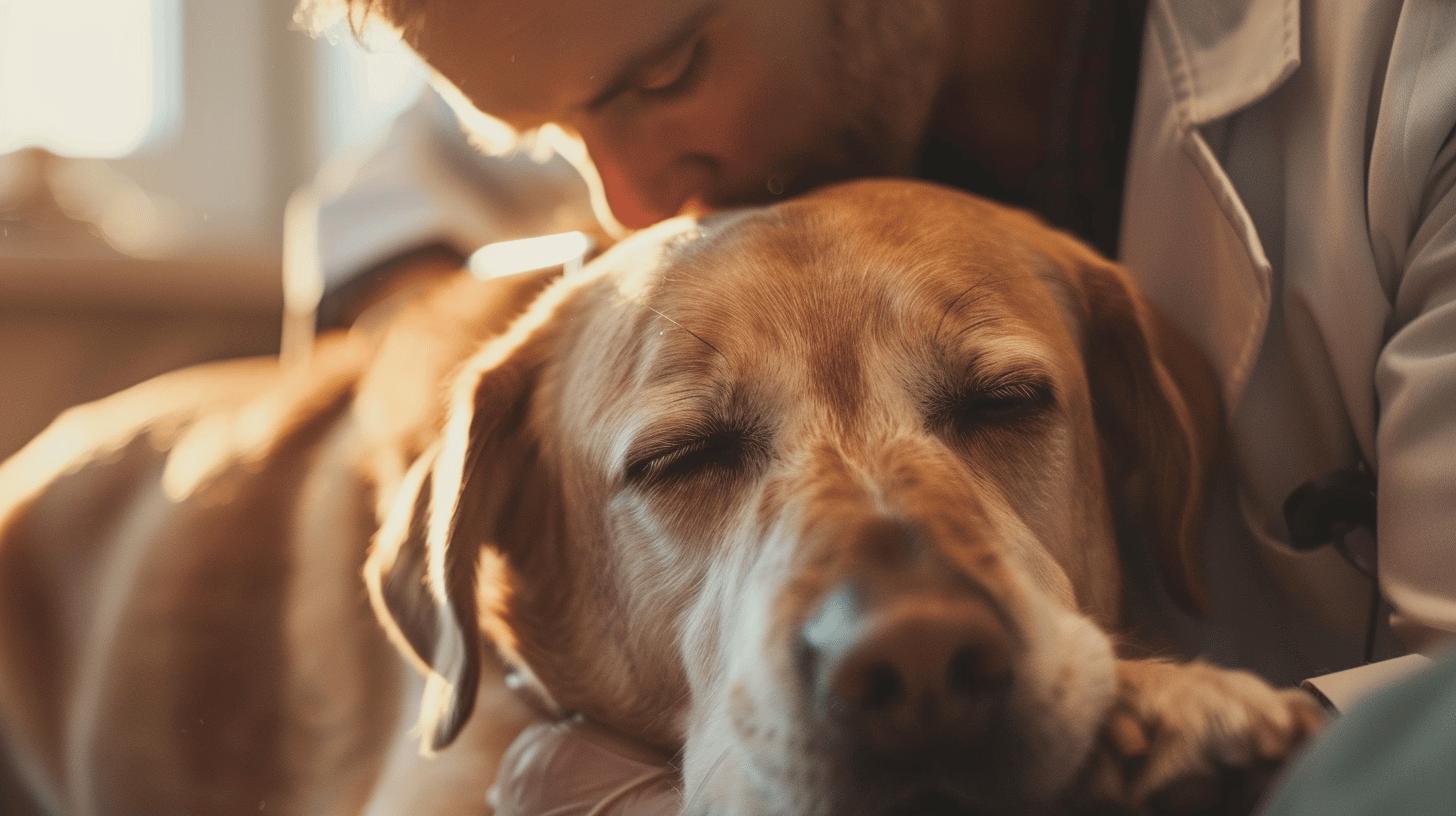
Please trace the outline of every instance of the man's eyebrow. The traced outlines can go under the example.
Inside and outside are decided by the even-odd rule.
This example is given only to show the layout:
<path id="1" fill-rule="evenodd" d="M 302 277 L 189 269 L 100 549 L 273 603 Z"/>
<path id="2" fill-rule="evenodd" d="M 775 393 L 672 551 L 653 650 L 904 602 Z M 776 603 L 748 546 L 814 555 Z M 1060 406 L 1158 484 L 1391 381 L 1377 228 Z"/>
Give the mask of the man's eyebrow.
<path id="1" fill-rule="evenodd" d="M 711 0 L 701 5 L 658 42 L 626 59 L 603 88 L 582 106 L 588 112 L 595 112 L 629 88 L 643 68 L 666 56 L 685 44 L 696 35 L 708 17 L 715 11 L 716 3 Z"/>

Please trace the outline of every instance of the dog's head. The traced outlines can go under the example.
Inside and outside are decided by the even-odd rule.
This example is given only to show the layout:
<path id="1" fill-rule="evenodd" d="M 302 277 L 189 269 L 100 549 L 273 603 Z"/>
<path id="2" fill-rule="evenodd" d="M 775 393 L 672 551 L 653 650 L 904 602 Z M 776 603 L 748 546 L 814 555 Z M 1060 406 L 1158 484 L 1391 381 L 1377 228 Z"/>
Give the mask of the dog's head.
<path id="1" fill-rule="evenodd" d="M 579 277 L 556 284 L 506 335 L 484 346 L 460 376 L 443 437 L 413 468 L 368 567 L 376 605 L 398 638 L 432 673 L 427 743 L 448 744 L 472 710 L 482 632 L 566 707 L 660 745 L 681 747 L 689 805 L 756 813 L 961 812 L 1053 797 L 1082 763 L 1114 689 L 1112 651 L 1103 629 L 1115 624 L 1120 601 L 1119 532 L 1149 545 L 1121 549 L 1155 558 L 1175 595 L 1197 604 L 1189 557 L 1205 446 L 1188 399 L 1164 363 L 1162 341 L 1124 274 L 1074 241 L 1021 214 L 958 193 L 904 182 L 857 182 L 766 209 L 663 224 L 614 248 Z"/>

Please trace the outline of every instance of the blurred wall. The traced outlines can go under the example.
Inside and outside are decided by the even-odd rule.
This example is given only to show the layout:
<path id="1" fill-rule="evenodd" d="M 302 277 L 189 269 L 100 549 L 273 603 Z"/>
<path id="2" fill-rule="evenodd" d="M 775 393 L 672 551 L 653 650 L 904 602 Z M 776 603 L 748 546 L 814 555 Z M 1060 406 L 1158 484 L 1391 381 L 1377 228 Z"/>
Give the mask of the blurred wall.
<path id="1" fill-rule="evenodd" d="M 165 0 L 176 35 L 170 57 L 177 118 L 169 127 L 132 155 L 112 159 L 62 158 L 55 175 L 69 197 L 77 184 L 105 206 L 61 214 L 33 202 L 7 211 L 4 200 L 4 158 L 0 156 L 0 458 L 14 452 L 65 407 L 106 395 L 161 372 L 197 362 L 236 356 L 276 353 L 281 319 L 282 214 L 289 195 L 313 175 L 342 130 L 356 129 L 357 104 L 337 90 L 358 87 L 357 76 L 339 73 L 360 62 L 357 46 L 345 36 L 332 43 L 312 40 L 291 25 L 295 0 Z M 122 234 L 153 236 L 149 243 L 110 240 L 85 219 L 120 225 Z"/>
<path id="2" fill-rule="evenodd" d="M 25 303 L 7 301 L 0 305 L 0 460 L 15 452 L 67 407 L 104 396 L 165 371 L 207 360 L 276 352 L 279 320 L 275 309 L 229 309 L 219 306 L 181 308 L 163 303 L 123 308 L 102 305 Z"/>

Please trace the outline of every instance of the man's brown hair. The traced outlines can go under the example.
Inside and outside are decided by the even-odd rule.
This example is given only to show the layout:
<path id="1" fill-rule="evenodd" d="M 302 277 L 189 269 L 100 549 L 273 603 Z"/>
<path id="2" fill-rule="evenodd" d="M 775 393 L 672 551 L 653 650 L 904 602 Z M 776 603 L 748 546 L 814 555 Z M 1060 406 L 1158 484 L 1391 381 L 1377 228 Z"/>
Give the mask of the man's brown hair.
<path id="1" fill-rule="evenodd" d="M 308 31 L 317 33 L 341 19 L 346 19 L 350 28 L 357 34 L 362 33 L 371 23 L 379 23 L 400 31 L 406 31 L 417 22 L 424 9 L 427 0 L 300 0 L 293 19 Z"/>

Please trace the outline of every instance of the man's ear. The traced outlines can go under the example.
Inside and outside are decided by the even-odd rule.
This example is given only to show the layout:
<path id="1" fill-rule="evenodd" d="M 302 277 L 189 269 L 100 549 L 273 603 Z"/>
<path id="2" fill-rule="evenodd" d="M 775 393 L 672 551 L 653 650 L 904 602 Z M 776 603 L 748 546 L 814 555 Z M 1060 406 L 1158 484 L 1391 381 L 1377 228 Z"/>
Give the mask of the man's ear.
<path id="1" fill-rule="evenodd" d="M 542 507 L 523 494 L 541 485 L 525 471 L 539 466 L 539 434 L 531 419 L 534 389 L 554 340 L 551 304 L 538 304 L 509 331 L 487 345 L 465 365 L 456 380 L 442 437 L 410 467 L 382 524 L 365 567 L 365 578 L 375 612 L 398 647 L 429 674 L 419 722 L 426 751 L 441 750 L 453 741 L 471 715 L 477 695 L 483 639 L 477 613 L 480 562 L 484 547 L 506 547 L 513 514 L 521 506 Z"/>
<path id="2" fill-rule="evenodd" d="M 1221 417 L 1216 379 L 1201 352 L 1147 306 L 1125 270 L 1087 251 L 1077 267 L 1084 312 L 1084 360 L 1102 447 L 1104 476 L 1112 497 L 1119 539 L 1152 554 L 1169 595 L 1188 612 L 1200 613 L 1207 607 L 1198 554 L 1205 491 L 1220 437 Z"/>

